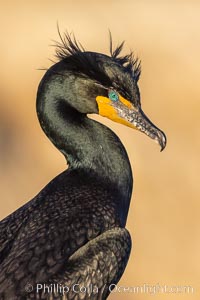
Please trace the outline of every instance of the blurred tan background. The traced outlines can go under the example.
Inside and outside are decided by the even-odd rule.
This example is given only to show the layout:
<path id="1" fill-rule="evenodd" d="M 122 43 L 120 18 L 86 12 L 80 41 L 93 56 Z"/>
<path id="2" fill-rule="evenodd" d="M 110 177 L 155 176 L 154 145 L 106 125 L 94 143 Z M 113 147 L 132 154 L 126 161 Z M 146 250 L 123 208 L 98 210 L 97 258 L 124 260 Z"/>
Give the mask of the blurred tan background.
<path id="1" fill-rule="evenodd" d="M 159 148 L 154 142 L 142 134 L 117 124 L 102 120 L 118 134 L 125 145 L 130 158 L 134 173 L 134 191 L 127 226 L 133 238 L 133 248 L 129 263 L 119 286 L 169 285 L 178 286 L 189 285 L 194 288 L 194 294 L 174 293 L 156 293 L 154 299 L 200 299 L 200 186 L 199 182 L 200 150 L 199 126 L 200 116 L 200 103 L 199 99 L 200 89 L 200 1 L 191 0 L 157 1 L 153 0 L 85 1 L 78 0 L 70 1 L 39 1 L 9 1 L 1 3 L 0 20 L 0 58 L 1 62 L 0 71 L 0 220 L 11 213 L 38 193 L 48 182 L 65 168 L 65 162 L 62 156 L 46 138 L 39 126 L 35 110 L 35 102 L 37 87 L 44 72 L 36 69 L 51 66 L 49 59 L 54 59 L 54 48 L 49 46 L 53 40 L 59 40 L 56 25 L 58 20 L 61 32 L 65 30 L 73 31 L 87 50 L 108 53 L 108 27 L 111 31 L 115 43 L 126 40 L 125 54 L 131 49 L 142 59 L 142 74 L 139 83 L 143 110 L 153 122 L 165 132 L 168 138 L 168 144 L 166 150 L 160 154 Z M 129 299 L 148 300 L 154 297 L 146 291 L 142 293 L 115 293 L 111 295 L 110 300 Z"/>

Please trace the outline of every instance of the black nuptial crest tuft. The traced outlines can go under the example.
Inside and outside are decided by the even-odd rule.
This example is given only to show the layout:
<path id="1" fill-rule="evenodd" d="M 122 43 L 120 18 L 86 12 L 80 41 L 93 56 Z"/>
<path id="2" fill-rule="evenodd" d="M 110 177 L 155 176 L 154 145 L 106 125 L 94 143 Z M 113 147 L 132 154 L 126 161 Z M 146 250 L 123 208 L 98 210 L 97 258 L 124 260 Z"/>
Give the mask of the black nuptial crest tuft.
<path id="1" fill-rule="evenodd" d="M 124 45 L 124 41 L 121 43 L 113 50 L 113 46 L 112 37 L 111 33 L 109 31 L 110 41 L 110 56 L 113 60 L 114 61 L 120 65 L 125 68 L 125 71 L 129 72 L 133 78 L 137 81 L 138 81 L 140 76 L 141 70 L 141 63 L 138 58 L 134 58 L 133 51 L 128 54 L 123 56 L 119 56 L 122 50 Z M 58 27 L 58 33 L 60 38 L 60 42 L 56 42 L 56 57 L 57 57 L 59 61 L 64 60 L 69 57 L 73 55 L 76 55 L 80 61 L 80 54 L 86 51 L 79 41 L 77 41 L 74 35 L 67 32 L 62 36 Z"/>
<path id="2" fill-rule="evenodd" d="M 134 57 L 133 52 L 131 52 L 128 54 L 124 56 L 119 56 L 122 50 L 124 45 L 124 41 L 122 42 L 113 50 L 112 36 L 110 32 L 109 31 L 110 39 L 110 54 L 112 58 L 124 67 L 125 67 L 126 70 L 131 73 L 131 74 L 138 82 L 141 72 L 141 63 L 139 59 Z"/>
<path id="3" fill-rule="evenodd" d="M 70 36 L 71 35 L 67 32 L 62 36 L 58 27 L 58 33 L 61 41 L 60 42 L 56 42 L 56 57 L 60 60 L 62 60 L 72 55 L 74 55 L 80 53 L 85 52 L 85 50 L 81 44 L 76 39 L 74 35 Z"/>

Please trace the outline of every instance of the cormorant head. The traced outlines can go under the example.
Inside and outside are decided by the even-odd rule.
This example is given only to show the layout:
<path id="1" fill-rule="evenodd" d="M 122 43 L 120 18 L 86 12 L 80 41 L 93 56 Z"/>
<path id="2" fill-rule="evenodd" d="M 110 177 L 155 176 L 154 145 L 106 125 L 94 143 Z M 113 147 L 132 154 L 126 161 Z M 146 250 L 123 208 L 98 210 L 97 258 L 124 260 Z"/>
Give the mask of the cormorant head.
<path id="1" fill-rule="evenodd" d="M 67 77 L 70 82 L 70 92 L 66 90 L 70 99 L 70 93 L 74 95 L 69 105 L 83 114 L 93 113 L 97 113 L 112 120 L 143 132 L 160 144 L 161 151 L 166 147 L 166 135 L 159 129 L 146 117 L 141 108 L 140 95 L 138 86 L 138 82 L 141 71 L 140 63 L 131 53 L 125 56 L 119 56 L 123 46 L 122 42 L 114 51 L 112 48 L 112 39 L 110 39 L 110 56 L 94 52 L 85 51 L 83 47 L 78 43 L 74 37 L 73 39 L 66 33 L 63 38 L 61 36 L 61 43 L 57 44 L 56 54 L 61 64 L 57 69 L 53 68 L 54 72 L 61 73 Z"/>

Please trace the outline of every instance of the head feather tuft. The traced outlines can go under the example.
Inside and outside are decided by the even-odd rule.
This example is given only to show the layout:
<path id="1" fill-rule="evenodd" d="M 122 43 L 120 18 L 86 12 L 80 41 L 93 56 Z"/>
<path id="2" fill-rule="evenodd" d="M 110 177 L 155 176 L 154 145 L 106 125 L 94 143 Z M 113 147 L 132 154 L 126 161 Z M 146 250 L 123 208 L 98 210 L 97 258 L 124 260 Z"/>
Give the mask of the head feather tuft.
<path id="1" fill-rule="evenodd" d="M 140 60 L 136 57 L 134 57 L 133 51 L 128 54 L 123 56 L 119 56 L 122 50 L 124 45 L 124 41 L 121 43 L 113 50 L 113 45 L 111 32 L 109 30 L 110 46 L 110 57 L 116 62 L 125 68 L 126 71 L 130 73 L 133 78 L 137 81 L 138 81 L 141 73 L 141 64 Z M 86 51 L 79 41 L 77 41 L 74 35 L 75 34 L 70 34 L 66 31 L 63 36 L 62 36 L 58 27 L 58 33 L 60 38 L 60 42 L 56 42 L 56 57 L 57 57 L 59 61 L 67 58 L 70 56 L 78 54 L 79 54 Z"/>

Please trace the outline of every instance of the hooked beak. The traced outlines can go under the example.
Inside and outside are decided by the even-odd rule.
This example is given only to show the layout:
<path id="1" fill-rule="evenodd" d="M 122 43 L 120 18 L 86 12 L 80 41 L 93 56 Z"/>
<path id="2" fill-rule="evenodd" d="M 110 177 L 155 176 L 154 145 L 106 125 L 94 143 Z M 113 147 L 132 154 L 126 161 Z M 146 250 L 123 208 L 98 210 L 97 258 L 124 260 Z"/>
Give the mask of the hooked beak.
<path id="1" fill-rule="evenodd" d="M 115 102 L 115 103 L 106 97 L 100 96 L 99 95 L 96 99 L 98 106 L 99 114 L 112 120 L 115 122 L 123 124 L 127 126 L 138 130 L 144 133 L 151 138 L 157 142 L 160 146 L 162 152 L 166 145 L 167 140 L 165 135 L 163 131 L 158 128 L 149 120 L 140 107 L 135 108 L 131 102 L 125 99 L 119 94 L 119 101 Z"/>
<path id="2" fill-rule="evenodd" d="M 141 108 L 137 111 L 138 110 L 129 111 L 129 113 L 127 116 L 127 118 L 132 125 L 138 130 L 144 133 L 148 136 L 154 140 L 160 145 L 161 149 L 162 152 L 166 146 L 167 139 L 165 133 L 155 126 L 148 118 L 144 113 Z"/>

